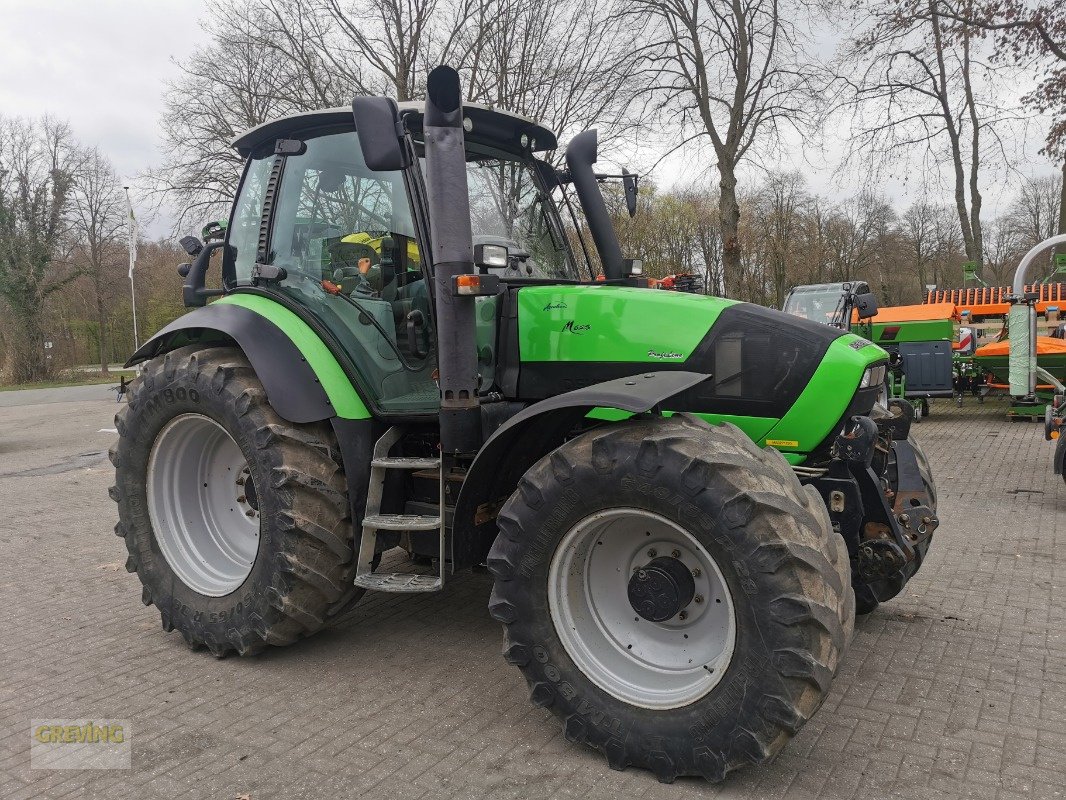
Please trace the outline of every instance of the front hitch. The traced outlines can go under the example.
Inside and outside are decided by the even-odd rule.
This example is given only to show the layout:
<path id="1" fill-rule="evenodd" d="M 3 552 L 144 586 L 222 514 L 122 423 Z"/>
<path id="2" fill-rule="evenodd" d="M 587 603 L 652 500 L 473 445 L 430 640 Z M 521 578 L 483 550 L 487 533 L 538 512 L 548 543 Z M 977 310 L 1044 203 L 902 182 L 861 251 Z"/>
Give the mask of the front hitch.
<path id="1" fill-rule="evenodd" d="M 877 422 L 866 416 L 853 416 L 833 444 L 831 461 L 825 475 L 813 481 L 826 503 L 833 524 L 847 542 L 856 587 L 866 586 L 877 600 L 886 600 L 897 594 L 921 564 L 933 533 L 939 523 L 929 489 L 923 480 L 914 448 L 906 439 L 893 440 L 892 433 L 910 428 L 905 403 L 898 413 Z"/>

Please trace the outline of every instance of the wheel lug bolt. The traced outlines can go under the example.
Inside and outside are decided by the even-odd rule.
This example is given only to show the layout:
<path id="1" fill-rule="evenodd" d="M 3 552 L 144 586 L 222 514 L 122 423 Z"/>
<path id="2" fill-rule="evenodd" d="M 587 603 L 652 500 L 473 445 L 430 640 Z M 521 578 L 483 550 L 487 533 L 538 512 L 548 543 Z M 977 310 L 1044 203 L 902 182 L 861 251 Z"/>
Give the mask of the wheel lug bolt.
<path id="1" fill-rule="evenodd" d="M 245 495 L 242 495 L 238 496 L 237 500 L 240 504 L 246 501 L 246 497 Z"/>
<path id="2" fill-rule="evenodd" d="M 682 610 L 679 614 L 678 616 L 680 620 L 684 620 L 687 619 L 688 615 L 686 611 Z"/>
<path id="3" fill-rule="evenodd" d="M 646 580 L 647 574 L 645 570 L 641 569 L 637 571 L 636 576 L 639 580 Z"/>
<path id="4" fill-rule="evenodd" d="M 693 577 L 699 577 L 702 573 L 701 568 L 697 567 L 692 570 L 692 573 Z"/>
<path id="5" fill-rule="evenodd" d="M 694 598 L 694 602 L 698 604 L 702 603 L 704 599 L 702 595 L 696 595 Z"/>
<path id="6" fill-rule="evenodd" d="M 245 512 L 247 517 L 254 517 L 256 512 L 254 510 L 250 509 L 249 510 Z"/>
<path id="7" fill-rule="evenodd" d="M 672 558 L 679 559 L 681 556 L 680 550 L 676 549 L 674 549 L 671 554 Z"/>
<path id="8" fill-rule="evenodd" d="M 657 555 L 657 551 L 653 548 L 652 548 L 647 551 L 648 556 L 654 559 Z"/>

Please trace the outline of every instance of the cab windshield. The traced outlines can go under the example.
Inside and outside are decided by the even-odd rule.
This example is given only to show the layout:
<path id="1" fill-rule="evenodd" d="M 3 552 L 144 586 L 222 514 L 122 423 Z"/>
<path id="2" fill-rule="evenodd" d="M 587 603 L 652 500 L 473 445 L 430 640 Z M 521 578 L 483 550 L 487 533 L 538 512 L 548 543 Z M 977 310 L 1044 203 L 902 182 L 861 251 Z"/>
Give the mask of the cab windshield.
<path id="1" fill-rule="evenodd" d="M 844 300 L 847 292 L 842 284 L 823 284 L 820 285 L 797 287 L 792 290 L 786 299 L 782 310 L 787 313 L 813 321 L 842 328 L 844 321 L 845 305 Z"/>
<path id="2" fill-rule="evenodd" d="M 580 277 L 558 220 L 549 193 L 541 189 L 531 164 L 501 152 L 473 143 L 467 143 L 467 173 L 473 243 L 507 246 L 510 261 L 506 268 L 489 268 L 491 272 L 509 281 L 528 279 L 577 281 Z"/>

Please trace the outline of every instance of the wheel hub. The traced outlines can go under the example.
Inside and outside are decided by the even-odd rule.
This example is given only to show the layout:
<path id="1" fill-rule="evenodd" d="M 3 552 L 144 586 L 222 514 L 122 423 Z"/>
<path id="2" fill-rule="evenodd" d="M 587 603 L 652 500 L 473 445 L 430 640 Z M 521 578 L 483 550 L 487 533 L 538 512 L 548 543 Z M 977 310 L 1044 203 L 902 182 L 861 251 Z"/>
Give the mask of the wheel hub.
<path id="1" fill-rule="evenodd" d="M 218 422 L 202 414 L 179 414 L 162 428 L 153 443 L 146 476 L 146 496 L 153 532 L 161 553 L 179 580 L 197 593 L 211 597 L 225 596 L 238 589 L 250 574 L 258 552 L 260 529 L 260 502 L 247 460 L 234 439 Z"/>
<path id="2" fill-rule="evenodd" d="M 636 570 L 628 583 L 628 599 L 634 611 L 646 620 L 654 622 L 663 622 L 677 615 L 692 602 L 695 592 L 695 581 L 689 568 L 676 558 L 663 556 L 654 559 L 643 567 Z"/>
<path id="3" fill-rule="evenodd" d="M 577 667 L 602 690 L 628 703 L 650 709 L 678 708 L 705 696 L 721 679 L 732 660 L 737 628 L 731 594 L 718 564 L 698 538 L 671 520 L 644 509 L 620 507 L 594 512 L 577 523 L 558 543 L 548 574 L 548 603 L 554 627 L 566 651 Z"/>

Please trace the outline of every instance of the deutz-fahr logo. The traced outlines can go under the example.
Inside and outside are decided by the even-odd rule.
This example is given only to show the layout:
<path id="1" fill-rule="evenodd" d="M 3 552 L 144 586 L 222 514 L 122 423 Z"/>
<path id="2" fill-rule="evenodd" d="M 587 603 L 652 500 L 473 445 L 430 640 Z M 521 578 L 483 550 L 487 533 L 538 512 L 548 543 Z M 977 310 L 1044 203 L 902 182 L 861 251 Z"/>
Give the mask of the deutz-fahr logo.
<path id="1" fill-rule="evenodd" d="M 561 332 L 569 332 L 577 335 L 581 335 L 587 332 L 591 329 L 591 324 L 578 324 L 573 321 L 568 321 L 561 330 Z"/>
<path id="2" fill-rule="evenodd" d="M 648 350 L 648 357 L 663 360 L 678 360 L 683 358 L 683 354 L 673 351 L 669 351 L 661 352 L 653 350 Z"/>

